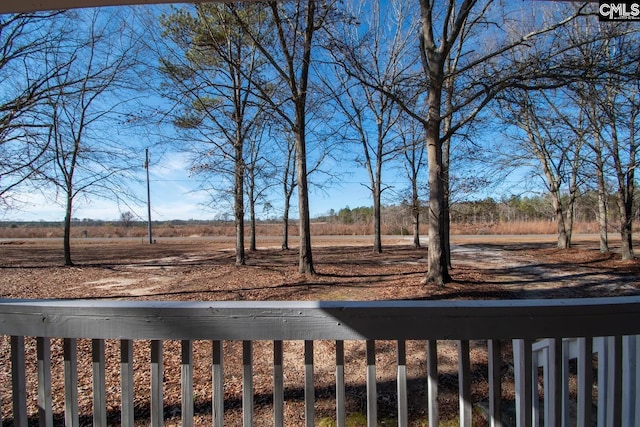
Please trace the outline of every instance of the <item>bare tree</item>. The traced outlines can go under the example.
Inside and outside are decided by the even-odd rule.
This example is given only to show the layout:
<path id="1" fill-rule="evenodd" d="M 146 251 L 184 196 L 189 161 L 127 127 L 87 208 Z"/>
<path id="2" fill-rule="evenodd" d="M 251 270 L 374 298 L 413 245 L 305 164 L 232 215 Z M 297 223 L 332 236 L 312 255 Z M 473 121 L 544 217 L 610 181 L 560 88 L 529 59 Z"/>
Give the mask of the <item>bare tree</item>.
<path id="1" fill-rule="evenodd" d="M 261 124 L 250 134 L 247 141 L 247 149 L 245 155 L 245 165 L 246 169 L 245 176 L 247 201 L 249 205 L 250 231 L 250 240 L 249 251 L 257 251 L 256 236 L 256 207 L 261 201 L 266 201 L 266 195 L 271 188 L 275 185 L 274 180 L 275 171 L 273 165 L 266 156 L 267 151 L 263 145 L 269 142 L 264 136 L 266 127 Z"/>
<path id="2" fill-rule="evenodd" d="M 398 93 L 402 84 L 408 79 L 418 63 L 417 49 L 414 45 L 418 22 L 406 1 L 394 1 L 387 4 L 375 2 L 362 2 L 355 6 L 359 9 L 367 8 L 368 12 L 360 24 L 368 30 L 364 31 L 346 20 L 338 21 L 343 25 L 337 28 L 329 45 L 331 54 L 338 68 L 326 83 L 334 95 L 336 104 L 346 119 L 347 137 L 362 147 L 356 161 L 365 168 L 369 177 L 369 189 L 372 195 L 374 212 L 374 238 L 373 249 L 375 253 L 382 253 L 381 228 L 381 212 L 382 194 L 386 187 L 382 179 L 384 165 L 399 155 L 402 149 L 397 130 L 402 111 L 388 91 Z M 381 87 L 387 90 L 381 91 L 375 89 Z M 357 9 L 350 14 L 359 14 Z"/>
<path id="3" fill-rule="evenodd" d="M 590 154 L 585 154 L 584 161 L 590 167 L 588 172 L 595 176 L 595 183 L 597 198 L 597 205 L 596 214 L 599 230 L 599 242 L 600 252 L 606 253 L 610 251 L 608 239 L 608 204 L 609 194 L 606 157 L 605 147 L 601 140 L 603 136 L 600 128 L 602 115 L 598 103 L 598 91 L 594 81 L 587 80 L 582 82 L 576 82 L 571 85 L 569 93 L 573 93 L 572 99 L 575 106 L 579 107 L 587 122 L 585 129 L 585 146 L 590 150 Z"/>
<path id="4" fill-rule="evenodd" d="M 125 211 L 127 212 L 122 212 L 120 216 L 120 222 L 124 228 L 130 228 L 135 220 L 135 214 L 134 214 L 130 211 Z"/>
<path id="5" fill-rule="evenodd" d="M 280 97 L 266 90 L 264 84 L 256 88 L 291 131 L 294 136 L 295 145 L 300 238 L 299 257 L 299 273 L 315 275 L 312 253 L 309 201 L 307 147 L 307 121 L 309 86 L 313 56 L 314 36 L 317 30 L 323 27 L 326 18 L 333 9 L 332 2 L 320 3 L 315 0 L 304 1 L 296 0 L 289 2 L 268 2 L 275 35 L 274 43 L 266 43 L 259 38 L 251 24 L 239 14 L 235 13 L 237 23 L 252 39 L 273 71 L 285 88 L 282 93 L 287 95 Z"/>
<path id="6" fill-rule="evenodd" d="M 580 47 L 578 60 L 571 58 L 584 73 L 585 78 L 571 85 L 575 102 L 588 118 L 591 138 L 589 145 L 593 152 L 598 192 L 598 207 L 600 227 L 600 251 L 608 251 L 607 232 L 607 183 L 609 179 L 615 183 L 620 223 L 623 259 L 632 259 L 634 255 L 632 241 L 632 229 L 635 187 L 635 170 L 638 164 L 638 145 L 636 134 L 640 112 L 640 101 L 637 96 L 640 78 L 638 66 L 639 55 L 634 47 L 638 41 L 639 33 L 637 26 L 621 23 L 614 26 L 601 26 L 576 29 L 571 36 Z M 588 39 L 591 34 L 600 37 Z"/>
<path id="7" fill-rule="evenodd" d="M 274 178 L 278 181 L 282 191 L 282 197 L 284 202 L 282 219 L 283 223 L 281 250 L 289 250 L 289 231 L 291 204 L 292 198 L 297 185 L 296 179 L 295 142 L 290 133 L 281 129 L 278 136 L 275 137 L 274 143 L 278 148 L 279 153 L 281 156 L 277 161 L 280 166 L 275 169 L 279 169 L 280 173 Z"/>
<path id="8" fill-rule="evenodd" d="M 62 72 L 67 64 L 58 64 L 54 66 L 47 66 L 47 57 L 57 48 L 65 36 L 60 26 L 64 16 L 62 12 L 28 14 L 0 15 L 0 85 L 2 89 L 0 99 L 0 203 L 5 208 L 15 207 L 14 202 L 20 202 L 13 197 L 17 188 L 36 177 L 46 158 L 45 154 L 48 148 L 50 126 L 39 116 L 42 106 L 47 100 L 50 90 L 55 89 L 54 79 Z"/>
<path id="9" fill-rule="evenodd" d="M 502 119 L 523 133 L 521 137 L 516 131 L 507 137 L 515 143 L 510 145 L 511 150 L 507 155 L 511 162 L 519 163 L 521 159 L 536 159 L 553 203 L 554 215 L 558 231 L 557 247 L 563 249 L 571 247 L 575 203 L 578 196 L 584 162 L 584 145 L 586 129 L 586 120 L 580 110 L 572 110 L 563 91 L 558 90 L 545 92 L 515 90 L 507 92 L 503 98 L 503 110 Z"/>
<path id="10" fill-rule="evenodd" d="M 105 10 L 97 9 L 93 11 L 78 11 L 65 24 L 74 28 L 74 38 L 67 37 L 65 48 L 60 50 L 50 61 L 55 68 L 58 64 L 67 64 L 64 72 L 51 81 L 46 109 L 51 127 L 49 156 L 51 168 L 39 171 L 56 189 L 62 196 L 65 208 L 64 231 L 64 251 L 65 265 L 72 265 L 70 238 L 74 203 L 78 198 L 91 196 L 121 198 L 128 194 L 125 183 L 125 173 L 133 168 L 132 162 L 135 158 L 113 131 L 112 124 L 132 95 L 127 92 L 129 79 L 127 73 L 134 68 L 136 40 L 125 31 L 120 16 Z"/>
<path id="11" fill-rule="evenodd" d="M 564 70 L 554 68 L 559 51 L 550 43 L 541 48 L 534 43 L 582 15 L 584 7 L 567 7 L 564 12 L 549 23 L 541 23 L 533 19 L 528 23 L 518 22 L 518 26 L 506 25 L 507 15 L 500 2 L 472 0 L 437 2 L 429 0 L 420 0 L 422 24 L 420 38 L 424 78 L 427 88 L 428 117 L 421 117 L 407 107 L 407 111 L 425 127 L 429 175 L 429 203 L 428 214 L 429 233 L 428 270 L 424 282 L 442 285 L 451 280 L 449 272 L 450 255 L 449 232 L 449 176 L 451 141 L 459 133 L 473 123 L 490 102 L 505 89 L 511 87 L 529 87 L 532 80 L 540 84 L 556 85 Z"/>
<path id="12" fill-rule="evenodd" d="M 593 79 L 593 71 L 597 74 L 596 70 L 586 69 L 585 78 L 570 85 L 568 93 L 573 95 L 574 104 L 580 107 L 587 120 L 587 128 L 590 135 L 585 138 L 585 144 L 592 151 L 592 156 L 587 156 L 586 160 L 591 162 L 594 167 L 597 192 L 597 214 L 599 229 L 599 246 L 602 253 L 609 253 L 608 232 L 608 198 L 609 192 L 607 184 L 605 154 L 604 147 L 601 140 L 602 136 L 600 126 L 602 114 L 598 104 L 598 88 L 597 79 Z M 588 23 L 570 31 L 570 37 L 576 45 L 584 58 L 590 58 L 588 62 L 597 61 L 604 54 L 602 47 L 608 45 L 608 40 L 585 40 L 585 34 L 591 34 L 601 32 L 600 25 Z M 613 26 L 608 29 L 613 31 Z"/>
<path id="13" fill-rule="evenodd" d="M 599 245 L 601 253 L 607 253 L 610 251 L 608 239 L 608 193 L 609 195 L 605 169 L 605 154 L 603 145 L 601 139 L 600 131 L 597 126 L 599 113 L 595 99 L 595 88 L 588 84 L 588 91 L 590 95 L 582 98 L 582 107 L 591 125 L 591 138 L 586 141 L 587 146 L 593 151 L 593 162 L 595 170 L 597 194 L 597 213 L 599 232 Z"/>
<path id="14" fill-rule="evenodd" d="M 399 133 L 402 143 L 403 164 L 407 178 L 410 184 L 410 195 L 409 208 L 411 212 L 413 232 L 413 246 L 417 248 L 421 247 L 420 238 L 420 217 L 421 211 L 420 188 L 421 177 L 426 166 L 424 138 L 424 128 L 417 122 L 405 116 L 400 123 L 401 128 Z"/>
<path id="15" fill-rule="evenodd" d="M 284 201 L 282 217 L 283 225 L 281 250 L 289 250 L 289 235 L 290 215 L 292 207 L 292 199 L 297 187 L 297 171 L 295 138 L 288 129 L 272 117 L 270 125 L 272 144 L 278 148 L 271 162 L 275 173 L 273 178 L 282 189 L 282 200 Z M 317 144 L 313 161 L 308 168 L 308 185 L 323 189 L 327 181 L 335 178 L 332 174 L 327 172 L 323 165 L 325 161 L 330 155 L 332 148 L 332 144 Z M 320 135 L 314 135 L 317 139 L 327 143 L 331 138 Z M 317 176 L 322 174 L 328 175 L 328 180 L 312 179 L 313 175 Z M 324 125 L 329 120 L 321 120 Z"/>
<path id="16" fill-rule="evenodd" d="M 617 78 L 611 75 L 602 88 L 601 106 L 606 121 L 602 123 L 601 131 L 604 137 L 602 141 L 606 148 L 607 156 L 613 167 L 613 172 L 617 186 L 617 198 L 620 220 L 621 248 L 621 255 L 623 260 L 629 260 L 634 258 L 632 233 L 634 216 L 635 170 L 638 164 L 638 140 L 636 136 L 637 129 L 640 124 L 640 100 L 638 96 L 640 88 L 640 79 Z"/>
<path id="17" fill-rule="evenodd" d="M 164 96 L 173 100 L 178 113 L 174 123 L 196 141 L 192 148 L 195 152 L 194 171 L 233 176 L 233 199 L 236 234 L 236 265 L 245 265 L 244 211 L 245 175 L 247 171 L 256 171 L 257 166 L 246 163 L 245 149 L 249 139 L 258 134 L 255 129 L 262 114 L 262 105 L 256 97 L 252 96 L 254 81 L 261 65 L 256 43 L 236 25 L 234 14 L 242 18 L 254 30 L 256 40 L 260 40 L 264 31 L 264 14 L 255 4 L 199 4 L 177 10 L 161 19 L 166 35 L 174 43 L 169 49 L 161 51 L 162 61 L 161 71 L 172 83 L 163 90 Z M 255 250 L 255 235 L 251 245 Z"/>

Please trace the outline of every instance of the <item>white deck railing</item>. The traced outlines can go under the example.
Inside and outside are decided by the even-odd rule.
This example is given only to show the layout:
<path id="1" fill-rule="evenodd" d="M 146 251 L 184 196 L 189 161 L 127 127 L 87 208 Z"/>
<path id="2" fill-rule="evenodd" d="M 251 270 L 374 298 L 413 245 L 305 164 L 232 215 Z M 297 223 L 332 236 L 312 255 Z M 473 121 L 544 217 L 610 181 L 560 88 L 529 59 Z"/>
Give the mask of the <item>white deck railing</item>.
<path id="1" fill-rule="evenodd" d="M 535 393 L 533 400 L 534 426 L 544 425 L 568 426 L 573 418 L 570 409 L 573 405 L 576 409 L 576 424 L 585 424 L 580 419 L 585 412 L 584 405 L 593 406 L 591 393 L 586 393 L 592 389 L 584 385 L 591 381 L 593 356 L 597 358 L 597 411 L 596 426 L 601 427 L 620 425 L 627 427 L 640 426 L 640 383 L 640 368 L 637 364 L 640 359 L 640 335 L 622 337 L 622 342 L 616 337 L 594 337 L 591 343 L 592 355 L 587 350 L 589 344 L 585 338 L 566 338 L 562 340 L 562 352 L 558 353 L 555 346 L 557 341 L 549 339 L 540 340 L 534 343 L 532 357 L 534 381 L 534 393 L 541 384 L 544 391 L 541 401 Z M 522 340 L 514 340 L 514 367 L 516 374 L 516 390 L 522 390 L 525 371 Z M 574 403 L 570 396 L 570 371 L 569 364 L 571 360 L 576 360 L 577 370 L 576 379 L 578 392 Z M 538 378 L 537 368 L 542 368 L 542 375 Z M 552 404 L 556 398 L 561 400 L 559 405 Z M 622 386 L 616 390 L 615 384 L 620 382 Z M 561 409 L 563 413 L 556 413 L 556 407 Z M 557 357 L 560 364 L 554 363 Z"/>
<path id="2" fill-rule="evenodd" d="M 624 417 L 636 417 L 625 421 L 633 425 L 638 416 L 637 373 L 635 366 L 639 351 L 624 337 L 640 334 L 640 296 L 598 299 L 414 302 L 198 302 L 63 301 L 0 300 L 0 335 L 11 336 L 11 390 L 0 390 L 0 394 L 11 393 L 13 409 L 5 418 L 12 418 L 15 426 L 26 426 L 29 420 L 25 360 L 25 337 L 37 337 L 37 382 L 40 425 L 53 425 L 50 338 L 64 338 L 64 418 L 67 426 L 78 426 L 77 338 L 92 339 L 93 420 L 94 426 L 106 426 L 104 339 L 121 339 L 121 425 L 134 425 L 133 340 L 151 340 L 150 371 L 151 425 L 163 426 L 163 340 L 181 341 L 182 426 L 192 426 L 194 416 L 192 343 L 196 340 L 210 340 L 213 344 L 211 367 L 213 426 L 222 426 L 224 409 L 223 340 L 242 341 L 244 354 L 243 377 L 243 419 L 245 426 L 253 423 L 251 347 L 254 340 L 273 341 L 273 425 L 284 425 L 283 341 L 304 341 L 304 361 L 305 425 L 312 426 L 315 420 L 314 362 L 313 349 L 315 340 L 336 340 L 335 394 L 337 426 L 345 425 L 344 340 L 361 340 L 366 342 L 367 417 L 369 426 L 377 426 L 375 340 L 397 340 L 398 426 L 408 426 L 406 340 L 427 340 L 427 375 L 424 379 L 427 395 L 429 425 L 438 425 L 438 385 L 437 344 L 439 340 L 458 340 L 458 368 L 461 426 L 471 426 L 472 410 L 469 340 L 487 340 L 489 377 L 489 414 L 491 426 L 501 425 L 502 378 L 500 340 L 513 340 L 516 351 L 516 408 L 518 425 L 538 425 L 538 371 L 534 366 L 546 366 L 546 378 L 554 377 L 546 406 L 548 425 L 561 425 L 567 404 L 562 391 L 564 365 L 572 350 L 560 344 L 563 338 L 580 337 L 582 358 L 588 361 L 598 343 L 593 337 L 607 337 L 606 380 L 596 381 L 598 393 L 606 396 L 611 425 L 621 425 Z M 578 371 L 579 425 L 591 426 L 594 417 L 590 384 L 594 383 L 592 364 L 583 362 Z M 623 386 L 626 394 L 633 393 L 632 403 L 623 404 Z M 541 351 L 546 351 L 547 362 L 542 363 Z M 534 343 L 542 339 L 548 339 L 544 345 Z"/>

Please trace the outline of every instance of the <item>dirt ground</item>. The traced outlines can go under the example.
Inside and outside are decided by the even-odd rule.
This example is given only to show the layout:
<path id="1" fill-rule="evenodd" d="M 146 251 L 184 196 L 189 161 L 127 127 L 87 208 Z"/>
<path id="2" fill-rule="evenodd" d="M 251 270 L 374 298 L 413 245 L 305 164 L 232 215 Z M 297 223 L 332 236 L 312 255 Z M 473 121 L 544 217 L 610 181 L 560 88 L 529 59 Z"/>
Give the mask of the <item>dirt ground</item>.
<path id="1" fill-rule="evenodd" d="M 150 300 L 372 300 L 395 299 L 489 299 L 506 298 L 597 297 L 640 293 L 640 260 L 621 262 L 614 242 L 611 254 L 600 254 L 594 236 L 575 237 L 572 250 L 555 249 L 553 236 L 453 236 L 452 273 L 454 281 L 443 288 L 421 284 L 427 265 L 427 249 L 414 249 L 407 237 L 385 237 L 383 254 L 373 254 L 370 237 L 322 236 L 314 239 L 314 261 L 318 275 L 312 278 L 297 274 L 297 248 L 282 252 L 278 247 L 277 238 L 258 239 L 258 251 L 247 253 L 247 266 L 235 266 L 231 239 L 183 238 L 162 240 L 151 246 L 138 239 L 79 239 L 73 242 L 72 253 L 75 267 L 63 267 L 61 241 L 53 239 L 0 240 L 0 298 L 114 298 Z"/>
<path id="2" fill-rule="evenodd" d="M 385 237 L 383 254 L 373 254 L 370 237 L 318 237 L 314 239 L 314 261 L 318 275 L 311 278 L 297 274 L 297 250 L 281 251 L 278 247 L 278 238 L 258 239 L 259 251 L 248 253 L 247 266 L 235 266 L 231 239 L 161 239 L 154 245 L 145 244 L 139 239 L 78 239 L 73 242 L 74 267 L 64 267 L 60 240 L 0 240 L 0 298 L 52 298 L 154 300 L 378 300 L 572 298 L 640 294 L 640 260 L 621 262 L 615 251 L 602 255 L 593 236 L 577 236 L 571 250 L 554 249 L 554 236 L 503 236 L 499 237 L 453 236 L 452 273 L 454 281 L 443 288 L 422 284 L 427 265 L 426 249 L 414 249 L 406 237 Z M 379 425 L 395 425 L 395 343 L 377 342 Z M 334 411 L 333 382 L 334 342 L 318 342 L 315 351 L 318 425 L 330 426 Z M 285 343 L 286 387 L 285 418 L 290 426 L 302 425 L 303 405 L 301 343 Z M 424 425 L 426 415 L 424 381 L 426 369 L 424 342 L 407 343 L 411 425 Z M 225 425 L 241 425 L 241 343 L 225 342 Z M 271 343 L 257 342 L 254 349 L 254 376 L 256 425 L 270 425 Z M 196 425 L 210 425 L 211 402 L 210 343 L 194 343 Z M 365 410 L 363 343 L 347 343 L 348 411 L 353 425 L 360 425 L 358 419 Z M 456 351 L 454 343 L 443 343 L 439 352 L 440 392 L 439 401 L 442 420 L 454 419 L 457 409 Z M 179 363 L 179 343 L 165 342 L 165 413 L 167 425 L 178 425 L 180 416 Z M 135 344 L 136 417 L 142 426 L 148 424 L 149 346 L 144 342 Z M 11 411 L 8 339 L 4 336 L 0 342 L 0 390 L 3 425 L 10 425 Z M 119 344 L 107 342 L 108 369 L 114 370 L 108 389 L 109 419 L 115 425 L 119 424 L 118 396 Z M 91 370 L 90 341 L 79 343 L 81 412 L 91 414 Z M 486 394 L 486 349 L 479 344 L 471 347 L 474 370 L 474 398 L 480 401 Z M 61 341 L 52 340 L 53 383 L 61 383 Z M 28 339 L 29 362 L 34 371 L 33 341 Z M 56 420 L 62 422 L 62 402 L 55 401 Z M 505 386 L 504 398 L 508 403 L 513 397 Z M 30 394 L 32 411 L 36 412 L 34 397 Z M 54 395 L 62 391 L 61 385 L 55 385 Z M 477 425 L 483 425 L 482 416 L 477 414 Z M 92 419 L 83 417 L 83 424 L 90 425 Z"/>

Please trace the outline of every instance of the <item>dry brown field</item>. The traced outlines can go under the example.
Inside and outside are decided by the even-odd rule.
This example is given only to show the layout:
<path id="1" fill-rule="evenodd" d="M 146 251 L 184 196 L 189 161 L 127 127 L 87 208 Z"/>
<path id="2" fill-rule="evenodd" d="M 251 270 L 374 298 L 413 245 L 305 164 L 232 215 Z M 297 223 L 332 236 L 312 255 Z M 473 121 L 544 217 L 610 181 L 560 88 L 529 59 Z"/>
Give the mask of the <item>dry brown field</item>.
<path id="1" fill-rule="evenodd" d="M 516 221 L 512 222 L 478 223 L 452 223 L 451 230 L 452 235 L 526 235 L 553 234 L 557 232 L 555 223 L 550 221 Z M 234 237 L 235 229 L 232 223 L 192 223 L 177 221 L 171 222 L 154 223 L 152 233 L 156 238 L 177 237 Z M 97 225 L 80 221 L 73 224 L 70 235 L 74 238 L 138 238 L 142 240 L 149 235 L 146 223 L 138 222 L 125 226 L 118 222 Z M 0 228 L 0 239 L 33 238 L 62 238 L 64 232 L 62 224 L 44 223 L 1 223 Z M 317 236 L 330 236 L 334 235 L 351 236 L 366 236 L 372 234 L 373 226 L 369 224 L 345 224 L 337 222 L 312 222 L 312 235 Z M 397 224 L 383 221 L 381 228 L 383 235 L 409 235 L 413 232 L 410 223 Z M 257 223 L 256 236 L 281 236 L 283 232 L 283 225 L 278 223 Z M 598 231 L 597 224 L 590 222 L 575 223 L 574 234 L 592 234 Z M 298 233 L 298 225 L 293 221 L 288 227 L 290 236 L 295 237 Z M 427 227 L 423 224 L 420 231 L 423 236 L 427 234 Z M 248 225 L 244 231 L 248 240 L 250 231 Z M 616 233 L 615 228 L 611 228 L 611 233 Z"/>

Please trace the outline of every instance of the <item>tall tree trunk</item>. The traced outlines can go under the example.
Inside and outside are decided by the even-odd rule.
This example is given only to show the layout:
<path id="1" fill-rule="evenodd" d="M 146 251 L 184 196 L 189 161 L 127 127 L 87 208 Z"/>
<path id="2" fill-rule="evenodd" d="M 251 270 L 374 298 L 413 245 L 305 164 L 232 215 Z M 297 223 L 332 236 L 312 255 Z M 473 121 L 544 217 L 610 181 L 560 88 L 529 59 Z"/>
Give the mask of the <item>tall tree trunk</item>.
<path id="1" fill-rule="evenodd" d="M 450 191 L 449 180 L 450 176 L 449 172 L 450 164 L 450 139 L 448 139 L 442 143 L 443 148 L 442 159 L 442 174 L 443 196 L 443 219 L 442 230 L 443 248 L 445 261 L 448 268 L 452 269 L 451 256 L 450 233 L 450 211 L 449 207 L 450 203 Z"/>
<path id="2" fill-rule="evenodd" d="M 632 197 L 628 194 L 626 200 L 620 204 L 621 238 L 621 256 L 622 260 L 630 260 L 634 259 L 634 255 L 632 237 L 632 222 L 633 218 L 632 205 Z"/>
<path id="3" fill-rule="evenodd" d="M 624 221 L 621 228 L 622 248 L 622 260 L 630 260 L 634 259 L 633 242 L 632 233 L 633 235 L 633 213 L 635 190 L 635 168 L 637 164 L 636 160 L 637 156 L 637 146 L 635 142 L 635 126 L 637 115 L 637 109 L 631 117 L 629 133 L 629 150 L 628 154 L 630 163 L 625 176 L 625 182 L 626 197 L 624 200 L 624 218 L 621 214 L 621 217 Z"/>
<path id="4" fill-rule="evenodd" d="M 574 195 L 570 195 L 571 199 L 568 206 L 565 219 L 567 226 L 566 225 L 567 243 L 567 248 L 571 248 L 572 244 L 573 228 L 575 220 L 575 204 L 573 199 Z"/>
<path id="5" fill-rule="evenodd" d="M 575 220 L 575 205 L 578 194 L 578 177 L 580 165 L 580 158 L 579 154 L 580 149 L 578 148 L 573 159 L 571 180 L 570 184 L 569 197 L 566 216 L 568 241 L 568 247 L 571 247 L 572 243 L 573 228 Z"/>
<path id="6" fill-rule="evenodd" d="M 249 192 L 249 198 L 250 220 L 250 244 L 249 251 L 257 251 L 256 240 L 256 226 L 255 205 L 254 190 L 255 182 L 253 181 L 255 178 L 253 175 L 251 178 L 252 181 L 250 185 Z"/>
<path id="7" fill-rule="evenodd" d="M 298 187 L 299 217 L 299 237 L 300 241 L 299 252 L 299 273 L 313 275 L 315 273 L 312 256 L 310 218 L 309 207 L 307 173 L 306 148 L 304 129 L 304 125 L 297 128 L 295 137 L 296 145 L 297 177 Z"/>
<path id="8" fill-rule="evenodd" d="M 601 254 L 602 253 L 608 253 L 610 250 L 608 243 L 608 229 L 607 206 L 607 195 L 606 184 L 604 176 L 604 162 L 602 158 L 602 153 L 598 133 L 594 132 L 595 145 L 594 150 L 596 157 L 596 171 L 597 183 L 598 205 L 599 244 Z"/>
<path id="9" fill-rule="evenodd" d="M 287 153 L 283 175 L 283 192 L 285 204 L 284 206 L 283 221 L 282 250 L 289 250 L 289 217 L 291 204 L 291 200 L 296 184 L 296 168 L 295 147 L 287 140 Z"/>
<path id="10" fill-rule="evenodd" d="M 416 248 L 420 248 L 420 230 L 419 232 L 420 224 L 420 205 L 419 201 L 417 185 L 417 181 L 414 179 L 412 183 L 412 202 L 411 206 L 413 221 L 413 246 Z"/>
<path id="11" fill-rule="evenodd" d="M 632 238 L 633 212 L 633 204 L 635 188 L 634 181 L 634 169 L 630 167 L 626 174 L 620 174 L 622 175 L 619 179 L 621 183 L 618 193 L 620 218 L 621 224 L 621 256 L 622 260 L 630 260 L 634 259 L 633 243 Z M 633 147 L 630 154 L 635 155 Z"/>
<path id="12" fill-rule="evenodd" d="M 381 238 L 381 209 L 380 205 L 381 191 L 381 185 L 380 181 L 381 171 L 381 161 L 380 150 L 381 146 L 380 135 L 381 135 L 380 130 L 381 124 L 378 122 L 378 136 L 375 166 L 373 164 L 366 138 L 363 137 L 361 141 L 363 147 L 364 161 L 365 167 L 369 176 L 369 182 L 373 205 L 373 233 L 374 237 L 373 246 L 373 253 L 382 253 Z"/>
<path id="13" fill-rule="evenodd" d="M 553 199 L 554 215 L 557 227 L 557 247 L 561 249 L 565 249 L 570 247 L 570 243 L 568 234 L 566 229 L 565 218 L 558 188 L 555 186 L 551 188 L 551 192 Z"/>
<path id="14" fill-rule="evenodd" d="M 374 207 L 374 244 L 373 251 L 378 254 L 382 253 L 381 230 L 381 202 L 382 184 L 383 150 L 384 146 L 383 129 L 383 125 L 381 120 L 378 120 L 377 131 L 377 142 L 375 166 L 375 176 L 372 183 Z"/>
<path id="15" fill-rule="evenodd" d="M 291 193 L 287 193 L 285 196 L 285 203 L 283 217 L 283 232 L 281 250 L 288 250 L 289 248 L 288 240 L 289 232 L 289 217 L 290 203 Z"/>
<path id="16" fill-rule="evenodd" d="M 374 235 L 373 252 L 378 254 L 382 253 L 381 230 L 381 198 L 380 183 L 378 180 L 375 184 L 373 191 L 373 200 L 374 204 L 373 208 L 374 224 Z"/>
<path id="17" fill-rule="evenodd" d="M 308 179 L 306 149 L 306 105 L 309 71 L 311 60 L 312 39 L 315 29 L 315 16 L 316 0 L 309 0 L 307 7 L 304 48 L 298 89 L 294 90 L 295 118 L 295 126 L 294 133 L 295 137 L 296 159 L 300 219 L 299 226 L 300 230 L 299 269 L 300 274 L 315 275 L 312 253 L 308 187 Z M 294 71 L 290 65 L 290 72 Z M 290 83 L 294 83 L 293 78 Z"/>
<path id="18" fill-rule="evenodd" d="M 429 237 L 428 254 L 428 269 L 425 280 L 426 283 L 432 283 L 442 286 L 452 280 L 449 274 L 445 242 L 445 228 L 446 200 L 443 163 L 443 146 L 440 136 L 442 120 L 441 113 L 444 76 L 444 62 L 443 51 L 435 47 L 432 40 L 425 41 L 424 37 L 431 34 L 429 28 L 424 28 L 426 22 L 424 16 L 430 16 L 430 11 L 425 10 L 426 4 L 421 0 L 421 6 L 423 18 L 423 48 L 425 52 L 423 59 L 426 73 L 429 77 L 427 102 L 429 107 L 427 120 L 425 125 L 428 166 L 429 203 L 428 222 Z"/>
<path id="19" fill-rule="evenodd" d="M 429 204 L 428 222 L 429 228 L 428 263 L 428 270 L 425 281 L 431 283 L 442 286 L 451 280 L 448 271 L 448 266 L 444 239 L 445 217 L 445 205 L 446 199 L 443 172 L 443 159 L 442 144 L 440 138 L 440 126 L 441 122 L 440 113 L 441 85 L 436 83 L 431 85 L 429 93 L 429 109 L 426 132 L 428 164 Z M 432 76 L 443 75 L 432 72 Z"/>
<path id="20" fill-rule="evenodd" d="M 428 256 L 428 271 L 425 279 L 426 283 L 432 283 L 442 286 L 451 280 L 448 271 L 448 267 L 444 250 L 443 232 L 445 208 L 444 209 L 445 198 L 442 174 L 442 148 L 439 140 L 438 131 L 438 126 L 434 127 L 430 126 L 431 129 L 427 129 L 427 149 L 429 168 L 429 198 L 428 227 L 429 233 Z"/>
<path id="21" fill-rule="evenodd" d="M 244 218 L 244 166 L 242 149 L 242 145 L 236 143 L 235 150 L 235 155 L 236 157 L 234 175 L 234 218 L 236 233 L 236 246 L 235 250 L 236 254 L 236 265 L 245 265 L 246 261 L 245 253 Z"/>
<path id="22" fill-rule="evenodd" d="M 623 169 L 617 129 L 614 123 L 611 127 L 611 149 L 616 175 L 618 186 L 618 191 L 617 189 L 620 220 L 621 248 L 621 256 L 622 260 L 630 260 L 634 258 L 632 238 L 633 205 L 634 185 L 634 169 L 630 164 L 627 171 Z M 633 139 L 630 142 L 630 162 L 634 162 L 636 154 Z M 632 128 L 630 134 L 632 139 L 634 133 Z"/>
<path id="23" fill-rule="evenodd" d="M 71 195 L 71 187 L 69 187 L 67 196 L 65 214 L 64 225 L 64 229 L 63 246 L 64 250 L 65 266 L 73 266 L 71 255 L 71 250 L 70 239 L 71 231 L 72 209 L 72 203 L 73 199 Z"/>
<path id="24" fill-rule="evenodd" d="M 444 213 L 443 242 L 444 254 L 448 268 L 452 269 L 451 255 L 450 232 L 450 165 L 451 137 L 447 137 L 442 143 L 443 147 L 443 156 L 442 160 L 443 170 L 442 174 L 443 178 L 444 194 Z M 455 92 L 454 84 L 455 78 L 451 73 L 456 69 L 456 65 L 458 61 L 458 57 L 447 56 L 445 68 L 449 76 L 443 83 L 443 92 L 445 95 L 444 103 L 447 114 L 442 123 L 442 130 L 443 134 L 449 134 L 453 120 L 452 112 L 454 111 L 453 100 Z M 453 14 L 451 19 L 454 19 Z"/>
<path id="25" fill-rule="evenodd" d="M 599 182 L 598 189 L 598 217 L 599 239 L 599 248 L 601 253 L 608 253 L 610 250 L 608 243 L 608 228 L 607 195 L 603 188 L 601 188 Z"/>
<path id="26" fill-rule="evenodd" d="M 374 218 L 374 244 L 373 251 L 378 254 L 382 253 L 381 228 L 381 201 L 382 185 L 381 181 L 382 171 L 382 167 L 383 145 L 381 124 L 378 127 L 378 138 L 376 160 L 375 179 L 373 183 Z"/>
<path id="27" fill-rule="evenodd" d="M 283 221 L 283 229 L 282 244 L 281 246 L 282 250 L 289 250 L 289 217 L 291 205 L 291 198 L 292 198 L 296 183 L 295 182 L 296 178 L 295 173 L 295 150 L 288 151 L 288 155 L 284 174 L 283 185 L 283 190 L 285 205 L 284 204 Z M 293 170 L 290 170 L 290 165 L 292 165 Z M 294 161 L 293 166 L 290 160 Z M 290 177 L 292 181 L 289 181 Z"/>

